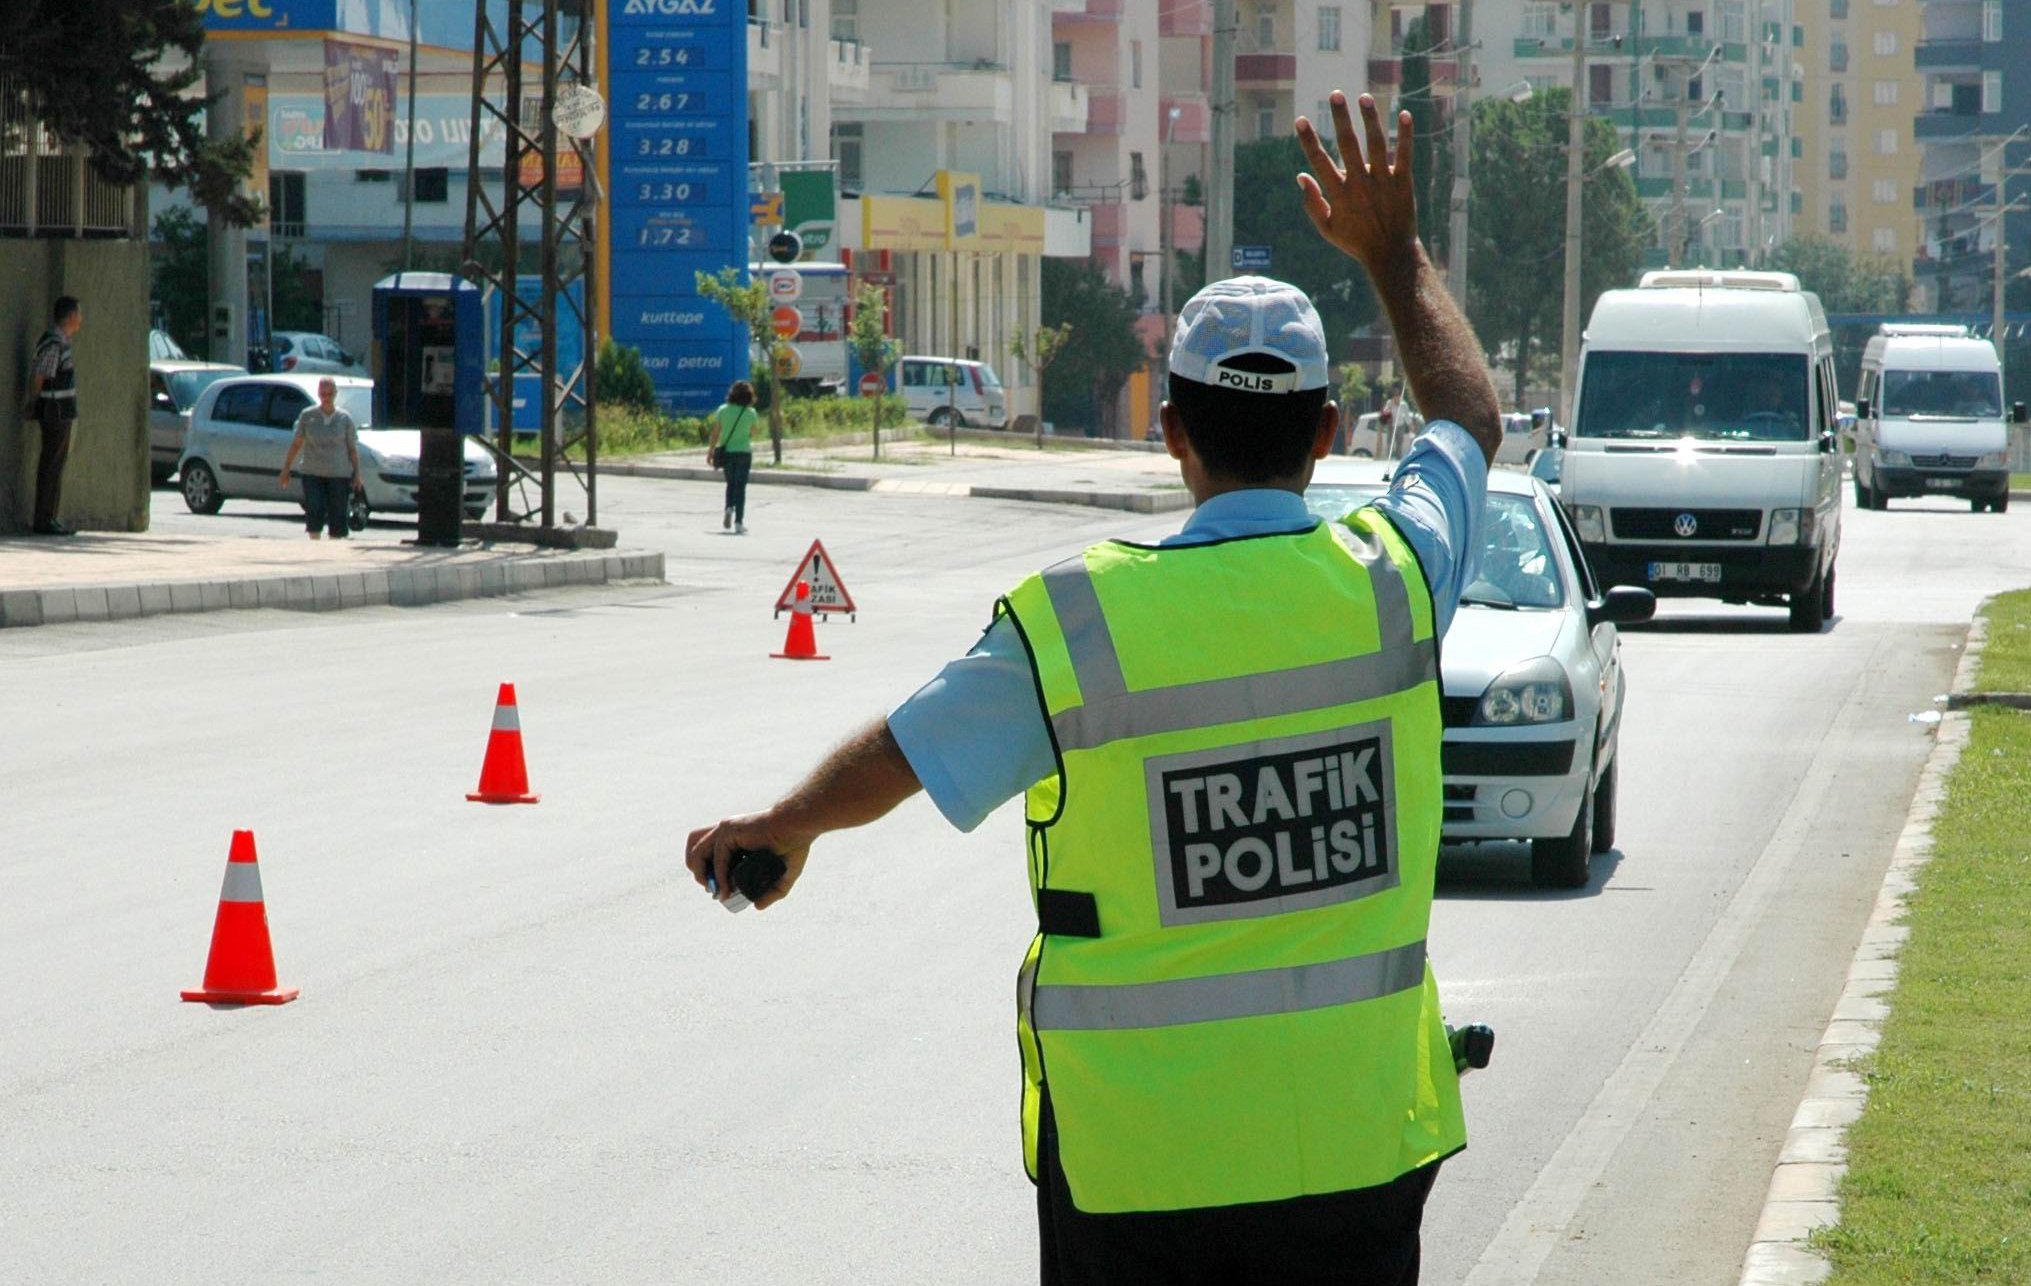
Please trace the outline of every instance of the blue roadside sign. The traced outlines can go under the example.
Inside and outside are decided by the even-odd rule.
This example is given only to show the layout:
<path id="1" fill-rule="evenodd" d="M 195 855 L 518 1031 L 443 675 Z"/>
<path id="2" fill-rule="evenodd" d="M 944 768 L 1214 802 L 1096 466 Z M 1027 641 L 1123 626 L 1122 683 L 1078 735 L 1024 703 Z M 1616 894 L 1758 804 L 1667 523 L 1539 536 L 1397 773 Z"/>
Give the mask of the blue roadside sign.
<path id="1" fill-rule="evenodd" d="M 605 280 L 610 294 L 612 339 L 639 350 L 665 407 L 696 415 L 719 405 L 732 381 L 749 376 L 749 339 L 746 329 L 696 292 L 695 273 L 746 267 L 749 239 L 747 68 L 746 7 L 700 0 L 607 0 L 609 25 L 608 84 L 610 181 Z"/>
<path id="2" fill-rule="evenodd" d="M 1231 266 L 1233 270 L 1257 272 L 1270 269 L 1272 262 L 1271 246 L 1266 245 L 1234 245 L 1231 252 Z"/>

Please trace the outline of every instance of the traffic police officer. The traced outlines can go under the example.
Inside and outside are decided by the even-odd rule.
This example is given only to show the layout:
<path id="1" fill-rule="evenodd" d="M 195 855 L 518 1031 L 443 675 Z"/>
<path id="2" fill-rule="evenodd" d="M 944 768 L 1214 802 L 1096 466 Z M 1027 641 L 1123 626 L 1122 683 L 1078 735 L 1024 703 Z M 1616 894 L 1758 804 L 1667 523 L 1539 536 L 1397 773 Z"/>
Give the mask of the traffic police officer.
<path id="1" fill-rule="evenodd" d="M 1364 95 L 1365 163 L 1344 95 L 1332 98 L 1344 173 L 1303 120 L 1297 130 L 1315 172 L 1298 180 L 1319 232 L 1365 265 L 1389 314 L 1417 403 L 1433 418 L 1381 498 L 1339 522 L 1318 522 L 1301 494 L 1338 428 L 1319 317 L 1296 287 L 1252 277 L 1214 282 L 1185 305 L 1172 351 L 1164 437 L 1198 506 L 1182 532 L 1154 546 L 1110 540 L 1024 581 L 1001 599 L 983 640 L 896 711 L 845 744 L 775 807 L 692 832 L 686 862 L 699 882 L 727 891 L 736 852 L 771 848 L 788 867 L 763 909 L 790 891 L 818 835 L 875 820 L 921 787 L 964 830 L 1025 790 L 1030 874 L 1040 926 L 1017 979 L 1025 1165 L 1036 1184 L 1044 1282 L 1415 1282 L 1421 1212 L 1438 1164 L 1466 1142 L 1458 1089 L 1425 950 L 1442 813 L 1437 648 L 1467 578 L 1500 415 L 1479 349 L 1416 241 L 1409 114 L 1400 117 L 1394 166 L 1373 101 Z"/>
<path id="2" fill-rule="evenodd" d="M 71 535 L 71 530 L 56 519 L 63 473 L 77 411 L 75 374 L 72 341 L 83 321 L 78 299 L 65 295 L 54 303 L 51 329 L 42 336 L 34 351 L 24 417 L 39 425 L 41 446 L 36 477 L 32 532 L 45 535 Z"/>

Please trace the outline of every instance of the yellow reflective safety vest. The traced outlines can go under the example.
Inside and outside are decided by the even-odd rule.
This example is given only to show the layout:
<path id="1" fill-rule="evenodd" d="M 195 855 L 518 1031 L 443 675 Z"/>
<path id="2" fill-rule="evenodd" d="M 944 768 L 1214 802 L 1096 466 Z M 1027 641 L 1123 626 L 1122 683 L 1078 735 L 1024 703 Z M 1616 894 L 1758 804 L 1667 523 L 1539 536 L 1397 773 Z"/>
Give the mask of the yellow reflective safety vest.
<path id="1" fill-rule="evenodd" d="M 1106 542 L 1024 581 L 996 606 L 1015 623 L 1033 664 L 1060 771 L 1028 792 L 1029 872 L 1041 924 L 1017 980 L 1026 1167 L 1037 1178 L 1039 1114 L 1048 1094 L 1061 1165 L 1077 1208 L 1100 1213 L 1229 1206 L 1377 1186 L 1465 1146 L 1459 1088 L 1425 951 L 1442 814 L 1437 653 L 1431 599 L 1413 551 L 1380 512 L 1367 508 L 1304 532 L 1161 548 Z"/>

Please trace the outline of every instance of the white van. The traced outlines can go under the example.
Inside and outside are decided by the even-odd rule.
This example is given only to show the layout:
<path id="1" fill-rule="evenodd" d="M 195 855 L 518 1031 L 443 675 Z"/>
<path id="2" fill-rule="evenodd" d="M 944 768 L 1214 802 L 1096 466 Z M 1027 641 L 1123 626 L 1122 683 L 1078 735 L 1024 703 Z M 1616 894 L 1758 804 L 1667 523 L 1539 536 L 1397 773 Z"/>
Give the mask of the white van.
<path id="1" fill-rule="evenodd" d="M 909 415 L 941 427 L 956 418 L 960 428 L 981 426 L 1004 430 L 1009 424 L 1003 387 L 991 365 L 976 361 L 905 355 L 899 360 L 898 381 Z"/>
<path id="2" fill-rule="evenodd" d="M 1968 499 L 1974 511 L 2005 512 L 2009 497 L 2009 430 L 2005 422 L 2001 370 L 1994 346 L 1959 325 L 1884 323 L 1865 349 L 1856 399 L 1854 490 L 1858 508 L 1882 510 L 1893 496 L 1947 495 Z M 2011 408 L 2011 422 L 2025 422 L 2024 406 Z"/>
<path id="3" fill-rule="evenodd" d="M 1835 565 L 1840 537 L 1840 457 L 1836 449 L 1836 389 L 1830 331 L 1820 301 L 1788 273 L 1698 270 L 1651 271 L 1637 287 L 1602 294 L 1584 336 L 1572 427 L 1562 464 L 1561 497 L 1596 574 L 1606 584 L 1641 585 L 1658 594 L 1788 606 L 1792 630 L 1817 633 L 1834 610 Z"/>

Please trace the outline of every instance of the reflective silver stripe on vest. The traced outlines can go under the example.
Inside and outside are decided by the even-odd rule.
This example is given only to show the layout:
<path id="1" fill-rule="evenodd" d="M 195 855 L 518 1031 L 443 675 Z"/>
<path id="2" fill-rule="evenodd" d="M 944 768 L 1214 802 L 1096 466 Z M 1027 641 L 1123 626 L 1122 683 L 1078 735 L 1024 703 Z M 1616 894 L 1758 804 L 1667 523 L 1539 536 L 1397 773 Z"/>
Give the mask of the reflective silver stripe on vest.
<path id="1" fill-rule="evenodd" d="M 263 898 L 258 866 L 250 862 L 227 862 L 220 902 L 247 903 L 263 902 Z"/>
<path id="2" fill-rule="evenodd" d="M 1415 642 L 1408 588 L 1379 537 L 1332 523 L 1334 534 L 1367 571 L 1375 603 L 1381 649 L 1375 653 L 1285 670 L 1129 692 L 1116 649 L 1083 557 L 1068 560 L 1042 574 L 1069 655 L 1083 703 L 1055 715 L 1051 722 L 1061 751 L 1088 750 L 1122 739 L 1296 713 L 1366 700 L 1413 687 L 1438 678 L 1436 651 L 1430 640 Z"/>
<path id="3" fill-rule="evenodd" d="M 1090 573 L 1082 554 L 1042 572 L 1042 579 L 1066 645 L 1083 702 L 1088 705 L 1122 696 L 1127 691 L 1118 656 Z"/>
<path id="4" fill-rule="evenodd" d="M 519 719 L 517 707 L 510 705 L 497 705 L 491 727 L 494 732 L 512 731 L 519 732 Z"/>
<path id="5" fill-rule="evenodd" d="M 73 389 L 50 390 L 46 389 L 39 393 L 40 397 L 53 400 L 66 399 L 74 399 L 77 395 L 77 390 Z"/>
<path id="6" fill-rule="evenodd" d="M 1393 949 L 1316 964 L 1159 982 L 1105 986 L 1044 985 L 1035 988 L 1030 1015 L 1037 1031 L 1145 1029 L 1314 1010 L 1380 998 L 1422 985 L 1425 971 L 1425 943 L 1421 941 Z"/>

